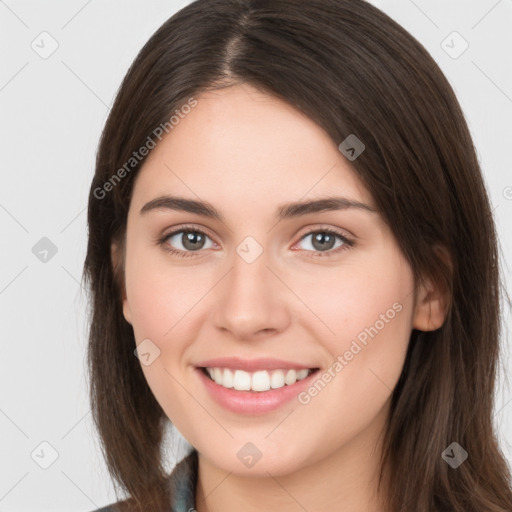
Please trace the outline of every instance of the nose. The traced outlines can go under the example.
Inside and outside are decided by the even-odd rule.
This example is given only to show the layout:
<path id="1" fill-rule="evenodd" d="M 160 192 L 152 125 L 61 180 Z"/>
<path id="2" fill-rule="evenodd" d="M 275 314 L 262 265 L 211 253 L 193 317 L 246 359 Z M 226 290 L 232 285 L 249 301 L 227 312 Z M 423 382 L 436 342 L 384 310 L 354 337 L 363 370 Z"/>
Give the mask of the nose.
<path id="1" fill-rule="evenodd" d="M 216 296 L 214 302 L 213 320 L 216 328 L 231 334 L 234 339 L 243 340 L 254 340 L 274 335 L 285 330 L 289 324 L 291 316 L 288 303 L 291 299 L 292 294 L 277 276 L 278 272 L 270 267 L 265 251 L 256 260 L 249 263 L 237 254 L 234 255 L 232 267 L 220 284 L 216 287 Z"/>

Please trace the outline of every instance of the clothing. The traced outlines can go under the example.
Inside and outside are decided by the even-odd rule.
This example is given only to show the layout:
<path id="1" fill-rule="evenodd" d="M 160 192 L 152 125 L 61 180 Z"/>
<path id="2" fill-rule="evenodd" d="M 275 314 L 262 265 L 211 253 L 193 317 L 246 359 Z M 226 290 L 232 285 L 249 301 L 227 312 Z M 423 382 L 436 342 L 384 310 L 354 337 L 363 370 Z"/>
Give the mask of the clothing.
<path id="1" fill-rule="evenodd" d="M 190 512 L 195 511 L 195 497 L 197 481 L 198 467 L 198 457 L 197 450 L 193 449 L 191 453 L 176 465 L 169 477 L 169 485 L 173 499 L 170 505 L 169 512 Z M 116 504 L 112 504 L 92 512 L 115 512 L 113 506 L 124 502 L 117 502 Z"/>

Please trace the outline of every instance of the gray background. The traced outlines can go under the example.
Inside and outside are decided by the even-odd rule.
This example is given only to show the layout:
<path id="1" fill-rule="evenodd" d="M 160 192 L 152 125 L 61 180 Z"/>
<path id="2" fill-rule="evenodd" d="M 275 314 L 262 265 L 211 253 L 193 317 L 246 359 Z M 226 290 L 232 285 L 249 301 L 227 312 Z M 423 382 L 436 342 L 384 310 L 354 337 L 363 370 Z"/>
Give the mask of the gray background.
<path id="1" fill-rule="evenodd" d="M 2 186 L 0 190 L 1 263 L 0 268 L 1 346 L 0 379 L 0 511 L 88 511 L 116 500 L 114 490 L 106 470 L 90 415 L 85 367 L 87 302 L 79 287 L 86 244 L 86 205 L 98 139 L 116 91 L 133 58 L 152 33 L 187 1 L 125 1 L 117 0 L 30 1 L 0 0 L 0 126 Z M 512 176 L 511 170 L 512 116 L 512 0 L 416 0 L 372 1 L 402 25 L 426 47 L 450 80 L 468 120 L 493 204 L 501 242 L 503 264 L 511 258 Z M 512 463 L 512 394 L 506 377 L 511 374 L 510 340 L 507 336 L 496 401 L 495 419 L 505 457 Z M 188 450 L 179 433 L 168 437 L 168 469 Z M 504 277 L 510 294 L 511 272 L 504 264 Z M 512 323 L 508 312 L 503 320 L 507 334 Z"/>

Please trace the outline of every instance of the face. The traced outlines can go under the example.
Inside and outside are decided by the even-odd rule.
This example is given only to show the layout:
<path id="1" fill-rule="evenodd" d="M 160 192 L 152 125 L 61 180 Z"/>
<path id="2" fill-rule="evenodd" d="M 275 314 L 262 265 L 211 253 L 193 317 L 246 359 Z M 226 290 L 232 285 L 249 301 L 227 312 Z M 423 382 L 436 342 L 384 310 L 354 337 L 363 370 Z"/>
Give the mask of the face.
<path id="1" fill-rule="evenodd" d="M 174 425 L 205 459 L 226 470 L 241 474 L 282 475 L 343 452 L 346 456 L 363 442 L 369 443 L 382 431 L 390 397 L 402 369 L 412 327 L 424 328 L 426 300 L 415 291 L 411 269 L 368 193 L 337 146 L 318 125 L 286 103 L 244 84 L 197 96 L 197 104 L 150 153 L 136 179 L 128 216 L 124 262 L 125 278 L 124 317 L 133 327 L 137 345 L 143 343 L 141 366 L 151 390 Z M 153 200 L 167 196 L 208 203 L 220 218 L 180 207 L 185 203 Z M 345 198 L 336 208 L 287 209 L 285 205 L 326 199 Z M 200 367 L 215 367 L 212 381 Z"/>

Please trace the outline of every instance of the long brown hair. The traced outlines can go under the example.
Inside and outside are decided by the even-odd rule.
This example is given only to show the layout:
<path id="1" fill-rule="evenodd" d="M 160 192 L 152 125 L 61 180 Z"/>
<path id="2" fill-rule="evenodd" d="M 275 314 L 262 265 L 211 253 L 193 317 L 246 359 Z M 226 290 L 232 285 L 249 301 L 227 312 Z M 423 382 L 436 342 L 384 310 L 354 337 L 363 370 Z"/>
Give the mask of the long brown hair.
<path id="1" fill-rule="evenodd" d="M 511 473 L 497 442 L 492 417 L 500 335 L 500 283 L 496 234 L 490 204 L 469 130 L 453 90 L 433 59 L 419 42 L 383 12 L 361 0 L 198 0 L 185 7 L 165 22 L 140 51 L 122 82 L 101 138 L 88 206 L 89 239 L 83 275 L 91 291 L 91 319 L 88 357 L 92 411 L 110 474 L 128 495 L 135 510 L 163 510 L 168 499 L 161 451 L 166 415 L 150 391 L 134 352 L 134 332 L 122 315 L 123 267 L 113 267 L 110 250 L 113 241 L 123 242 L 134 179 L 144 160 L 132 162 L 133 152 L 145 144 L 159 126 L 169 126 L 169 117 L 190 99 L 204 91 L 245 82 L 285 100 L 319 124 L 337 145 L 353 133 L 365 144 L 365 151 L 350 164 L 372 195 L 379 212 L 390 227 L 417 280 L 430 278 L 445 290 L 450 302 L 444 326 L 432 332 L 412 331 L 404 369 L 393 393 L 384 442 L 381 476 L 386 482 L 387 512 L 473 511 L 512 511 Z M 468 458 L 455 470 L 440 455 L 454 441 L 468 452 Z"/>

